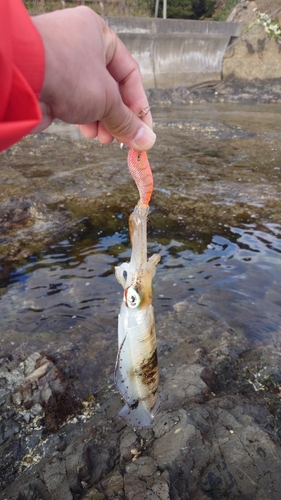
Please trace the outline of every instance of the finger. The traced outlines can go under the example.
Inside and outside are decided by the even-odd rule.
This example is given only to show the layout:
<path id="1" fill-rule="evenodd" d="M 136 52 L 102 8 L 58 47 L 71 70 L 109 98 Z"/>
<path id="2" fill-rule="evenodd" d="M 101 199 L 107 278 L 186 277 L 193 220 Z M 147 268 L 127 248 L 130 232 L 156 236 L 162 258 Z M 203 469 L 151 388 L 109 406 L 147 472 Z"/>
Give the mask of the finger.
<path id="1" fill-rule="evenodd" d="M 123 101 L 136 115 L 140 113 L 142 109 L 149 107 L 149 104 L 143 87 L 142 78 L 138 64 L 125 46 L 115 33 L 109 29 L 106 23 L 102 19 L 102 28 L 104 32 L 104 36 L 106 45 L 106 61 L 107 69 L 114 79 L 119 84 L 119 88 Z M 144 124 L 145 123 L 152 128 L 152 117 L 150 112 L 143 117 Z"/>
<path id="2" fill-rule="evenodd" d="M 93 138 L 97 137 L 98 133 L 98 126 L 97 122 L 93 122 L 95 123 L 84 124 L 80 124 L 76 125 L 77 127 L 86 138 Z"/>
<path id="3" fill-rule="evenodd" d="M 119 90 L 124 103 L 137 115 L 144 109 L 149 107 L 148 100 L 143 88 L 142 79 L 138 64 L 132 57 L 120 40 L 118 40 L 114 57 L 108 66 L 108 70 L 113 77 L 119 84 Z M 144 124 L 145 123 L 152 128 L 152 117 L 150 112 L 143 117 Z M 123 60 L 123 64 L 119 61 Z M 120 68 L 116 68 L 119 64 Z M 124 71 L 126 67 L 127 71 Z"/>
<path id="4" fill-rule="evenodd" d="M 120 93 L 118 84 L 107 71 L 104 78 L 104 87 L 106 95 L 105 101 L 106 105 L 101 121 L 108 132 L 120 142 L 122 142 L 130 147 L 141 150 L 147 150 L 151 148 L 155 141 L 156 137 L 151 128 L 138 117 L 136 113 L 131 110 L 124 102 Z"/>
<path id="5" fill-rule="evenodd" d="M 156 136 L 149 126 L 147 125 L 134 113 L 124 104 L 119 93 L 119 98 L 115 104 L 111 106 L 108 112 L 101 121 L 110 134 L 118 140 L 118 141 L 123 143 L 130 147 L 140 150 L 148 150 L 155 144 Z"/>
<path id="6" fill-rule="evenodd" d="M 102 144 L 107 144 L 111 143 L 114 139 L 114 138 L 105 127 L 103 124 L 104 123 L 99 122 L 98 127 L 98 134 L 97 134 L 99 142 Z"/>

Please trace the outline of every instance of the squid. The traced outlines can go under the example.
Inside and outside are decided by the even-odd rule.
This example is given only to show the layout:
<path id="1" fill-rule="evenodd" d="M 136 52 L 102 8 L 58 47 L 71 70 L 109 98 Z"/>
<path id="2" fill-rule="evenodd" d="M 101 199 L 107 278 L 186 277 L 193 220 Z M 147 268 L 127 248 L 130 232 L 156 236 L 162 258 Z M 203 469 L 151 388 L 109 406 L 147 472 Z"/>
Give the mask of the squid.
<path id="1" fill-rule="evenodd" d="M 154 316 L 154 310 L 152 304 L 152 280 L 156 272 L 156 266 L 160 260 L 160 256 L 156 253 L 147 260 L 147 219 L 149 211 L 149 203 L 153 188 L 153 178 L 146 152 L 140 152 L 130 148 L 128 155 L 128 166 L 138 188 L 140 199 L 129 219 L 129 230 L 132 249 L 130 261 L 115 268 L 116 277 L 124 290 L 123 300 L 118 318 L 118 351 L 115 369 L 115 382 L 118 389 L 125 402 L 125 406 L 120 411 L 118 415 L 125 423 L 136 428 L 150 427 L 161 404 L 158 392 L 158 383 L 159 379 L 158 370 L 156 335 Z"/>

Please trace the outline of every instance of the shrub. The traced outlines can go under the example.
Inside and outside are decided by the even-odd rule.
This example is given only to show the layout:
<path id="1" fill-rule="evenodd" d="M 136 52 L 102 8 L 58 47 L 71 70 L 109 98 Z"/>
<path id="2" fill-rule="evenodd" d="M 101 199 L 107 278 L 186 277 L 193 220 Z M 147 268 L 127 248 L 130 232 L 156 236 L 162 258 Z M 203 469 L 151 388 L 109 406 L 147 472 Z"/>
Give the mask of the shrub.
<path id="1" fill-rule="evenodd" d="M 167 0 L 167 18 L 188 19 L 201 19 L 207 17 L 211 17 L 214 11 L 215 5 L 215 0 Z M 159 17 L 162 17 L 162 13 L 163 3 L 159 9 Z"/>

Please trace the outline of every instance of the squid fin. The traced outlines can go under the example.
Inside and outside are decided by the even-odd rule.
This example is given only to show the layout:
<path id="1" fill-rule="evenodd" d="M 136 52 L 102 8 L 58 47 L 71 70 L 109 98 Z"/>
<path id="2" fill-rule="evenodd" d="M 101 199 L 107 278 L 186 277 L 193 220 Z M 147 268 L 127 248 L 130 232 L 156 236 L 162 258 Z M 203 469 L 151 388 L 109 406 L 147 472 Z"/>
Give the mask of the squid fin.
<path id="1" fill-rule="evenodd" d="M 154 407 L 150 413 L 146 407 L 145 402 L 137 400 L 134 404 L 130 406 L 127 404 L 119 411 L 118 416 L 127 424 L 139 429 L 149 427 L 152 425 L 155 416 L 159 409 L 161 404 L 161 400 L 158 394 L 158 398 Z"/>

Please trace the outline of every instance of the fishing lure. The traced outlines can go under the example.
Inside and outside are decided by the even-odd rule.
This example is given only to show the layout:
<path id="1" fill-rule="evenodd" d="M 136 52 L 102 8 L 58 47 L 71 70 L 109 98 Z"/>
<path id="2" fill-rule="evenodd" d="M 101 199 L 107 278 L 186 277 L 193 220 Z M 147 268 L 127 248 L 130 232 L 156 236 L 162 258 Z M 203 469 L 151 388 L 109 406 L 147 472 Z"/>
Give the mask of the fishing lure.
<path id="1" fill-rule="evenodd" d="M 119 417 L 129 424 L 136 428 L 142 428 L 150 426 L 160 406 L 160 399 L 158 393 L 158 370 L 156 336 L 154 317 L 154 310 L 152 304 L 152 280 L 155 275 L 157 264 L 160 260 L 160 256 L 155 254 L 147 260 L 147 219 L 149 211 L 149 203 L 153 187 L 153 179 L 146 152 L 140 152 L 130 148 L 128 156 L 128 165 L 139 191 L 140 199 L 129 219 L 129 227 L 132 250 L 130 262 L 121 265 L 115 268 L 116 279 L 124 287 L 124 295 L 118 320 L 118 352 L 115 369 L 115 382 L 118 389 L 125 401 L 125 405 L 119 413 Z"/>
<path id="2" fill-rule="evenodd" d="M 146 151 L 138 151 L 132 148 L 128 152 L 128 166 L 131 174 L 138 188 L 140 197 L 140 201 L 144 206 L 148 206 L 150 201 L 153 189 L 153 178 L 147 155 Z"/>

